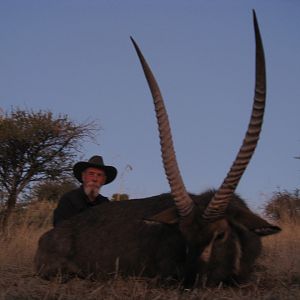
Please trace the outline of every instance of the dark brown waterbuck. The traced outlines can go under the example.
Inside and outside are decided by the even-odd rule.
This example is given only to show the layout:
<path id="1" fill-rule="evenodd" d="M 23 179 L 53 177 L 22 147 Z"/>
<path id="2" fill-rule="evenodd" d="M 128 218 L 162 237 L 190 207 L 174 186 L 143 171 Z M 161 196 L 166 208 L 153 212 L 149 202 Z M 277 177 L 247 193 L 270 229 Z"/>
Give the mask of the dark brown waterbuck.
<path id="1" fill-rule="evenodd" d="M 148 198 L 108 203 L 88 210 L 64 222 L 60 225 L 44 234 L 40 239 L 35 259 L 35 265 L 38 272 L 43 278 L 50 278 L 58 274 L 67 275 L 76 274 L 83 277 L 92 275 L 102 278 L 117 273 L 127 276 L 135 276 L 156 277 L 164 279 L 174 279 L 183 282 L 186 287 L 199 283 L 216 284 L 222 282 L 240 282 L 246 280 L 250 273 L 255 261 L 261 251 L 261 236 L 269 235 L 280 231 L 279 227 L 270 224 L 252 212 L 241 198 L 234 193 L 239 181 L 253 154 L 257 144 L 263 120 L 266 92 L 266 82 L 265 65 L 263 48 L 255 13 L 253 12 L 256 47 L 256 79 L 253 109 L 248 129 L 241 147 L 231 168 L 219 189 L 206 192 L 200 195 L 194 195 L 187 193 L 177 164 L 167 115 L 159 88 L 151 71 L 136 43 L 132 40 L 141 63 L 153 97 L 161 140 L 161 148 L 164 167 L 171 189 L 171 193 Z"/>

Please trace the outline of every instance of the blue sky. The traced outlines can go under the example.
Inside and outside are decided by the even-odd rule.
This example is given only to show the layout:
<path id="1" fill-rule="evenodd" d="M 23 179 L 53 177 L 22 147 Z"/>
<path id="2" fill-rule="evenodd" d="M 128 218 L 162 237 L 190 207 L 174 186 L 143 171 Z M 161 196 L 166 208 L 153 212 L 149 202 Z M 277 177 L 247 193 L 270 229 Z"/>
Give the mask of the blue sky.
<path id="1" fill-rule="evenodd" d="M 131 35 L 135 38 L 152 68 L 160 85 L 169 114 L 178 161 L 187 188 L 190 192 L 199 193 L 205 189 L 219 186 L 227 173 L 243 139 L 250 115 L 254 89 L 254 38 L 251 9 L 256 10 L 264 43 L 267 67 L 267 105 L 263 129 L 258 147 L 237 189 L 251 207 L 257 208 L 278 189 L 292 190 L 299 187 L 300 171 L 300 161 L 293 158 L 300 154 L 300 83 L 300 0 L 220 1 L 180 1 L 174 0 L 130 1 L 85 1 L 73 0 L 31 1 L 0 0 L 0 106 L 5 112 L 12 107 L 49 110 L 57 114 L 66 114 L 76 122 L 96 120 L 102 128 L 98 135 L 98 144 L 83 141 L 84 151 L 80 156 L 84 160 L 95 154 L 103 155 L 105 162 L 118 167 L 119 175 L 116 181 L 103 188 L 102 193 L 109 196 L 116 192 L 127 193 L 132 197 L 146 197 L 170 190 L 162 166 L 157 128 L 151 96 L 135 52 L 129 39 Z"/>

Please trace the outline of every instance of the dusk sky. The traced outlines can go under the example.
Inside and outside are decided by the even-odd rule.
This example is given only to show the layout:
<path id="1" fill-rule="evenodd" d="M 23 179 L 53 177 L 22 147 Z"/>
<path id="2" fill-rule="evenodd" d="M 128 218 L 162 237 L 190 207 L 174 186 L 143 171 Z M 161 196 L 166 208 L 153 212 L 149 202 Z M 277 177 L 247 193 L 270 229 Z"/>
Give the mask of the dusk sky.
<path id="1" fill-rule="evenodd" d="M 10 112 L 11 107 L 38 110 L 50 110 L 57 114 L 67 114 L 75 123 L 96 120 L 101 128 L 97 136 L 98 144 L 83 141 L 84 149 L 77 159 L 88 160 L 93 154 L 103 155 L 106 164 L 116 166 L 120 173 L 115 181 L 102 189 L 102 194 L 109 197 L 114 193 L 127 193 L 132 198 L 146 197 L 169 191 L 161 159 L 157 127 L 151 96 L 139 62 L 130 40 L 131 35 L 137 41 L 153 71 L 162 91 L 170 119 L 178 162 L 187 190 L 194 193 L 199 193 L 209 188 L 217 188 L 221 184 L 233 161 L 242 142 L 249 120 L 254 92 L 255 50 L 252 16 L 252 8 L 256 11 L 265 49 L 267 73 L 267 104 L 262 133 L 257 149 L 238 187 L 237 191 L 252 208 L 259 208 L 275 191 L 300 189 L 300 160 L 294 159 L 300 152 L 300 0 L 272 0 L 244 1 L 232 0 L 181 0 L 121 1 L 47 0 L 0 0 L 0 109 Z"/>

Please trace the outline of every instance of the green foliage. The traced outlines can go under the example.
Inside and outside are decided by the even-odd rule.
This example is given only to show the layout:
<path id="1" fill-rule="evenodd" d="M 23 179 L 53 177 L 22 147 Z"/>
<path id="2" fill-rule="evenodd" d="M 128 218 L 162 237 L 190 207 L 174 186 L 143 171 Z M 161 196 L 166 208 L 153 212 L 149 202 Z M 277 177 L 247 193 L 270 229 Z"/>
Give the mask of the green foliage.
<path id="1" fill-rule="evenodd" d="M 293 222 L 295 223 L 300 221 L 300 190 L 296 189 L 294 192 L 290 192 L 286 191 L 281 192 L 281 191 L 274 193 L 273 197 L 266 203 L 264 210 L 266 216 L 272 219 L 277 221 L 288 222 Z"/>
<path id="2" fill-rule="evenodd" d="M 112 199 L 110 200 L 115 201 L 129 200 L 129 195 L 127 194 L 122 194 L 116 193 L 112 195 Z"/>
<path id="3" fill-rule="evenodd" d="M 85 138 L 94 138 L 94 132 L 97 128 L 93 122 L 80 124 L 76 124 L 69 119 L 67 115 L 55 117 L 51 111 L 30 111 L 18 109 L 11 109 L 11 112 L 1 116 L 0 121 L 0 188 L 7 197 L 6 202 L 8 210 L 15 206 L 18 195 L 35 182 L 39 182 L 43 180 L 55 180 L 63 178 L 69 174 L 82 141 Z"/>

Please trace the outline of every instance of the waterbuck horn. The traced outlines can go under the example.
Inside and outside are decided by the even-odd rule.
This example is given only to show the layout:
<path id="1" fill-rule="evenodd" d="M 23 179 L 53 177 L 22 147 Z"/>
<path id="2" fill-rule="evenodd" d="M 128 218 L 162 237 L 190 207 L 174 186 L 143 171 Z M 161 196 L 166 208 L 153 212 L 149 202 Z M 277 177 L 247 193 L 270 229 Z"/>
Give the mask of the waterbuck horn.
<path id="1" fill-rule="evenodd" d="M 246 134 L 243 143 L 231 168 L 222 184 L 207 207 L 203 214 L 203 218 L 207 221 L 211 222 L 223 216 L 231 197 L 235 190 L 256 148 L 262 126 L 265 106 L 266 92 L 266 77 L 264 53 L 262 42 L 256 17 L 255 11 L 253 9 L 253 17 L 256 46 L 256 77 L 254 101 L 250 120 Z"/>
<path id="2" fill-rule="evenodd" d="M 171 189 L 171 193 L 174 199 L 179 214 L 182 218 L 188 216 L 193 209 L 194 204 L 187 192 L 180 173 L 176 158 L 168 117 L 162 96 L 159 87 L 153 74 L 142 53 L 133 38 L 131 36 L 131 40 L 134 46 L 140 61 L 147 81 L 153 98 L 159 130 L 162 158 L 165 171 Z"/>

